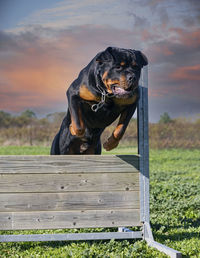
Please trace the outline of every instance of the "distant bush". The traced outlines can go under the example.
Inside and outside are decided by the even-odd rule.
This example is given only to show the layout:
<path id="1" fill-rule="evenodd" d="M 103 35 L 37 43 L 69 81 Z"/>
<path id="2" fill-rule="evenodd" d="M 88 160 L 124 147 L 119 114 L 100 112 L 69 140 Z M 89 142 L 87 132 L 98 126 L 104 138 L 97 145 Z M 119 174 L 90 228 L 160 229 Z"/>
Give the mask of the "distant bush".
<path id="1" fill-rule="evenodd" d="M 160 117 L 159 123 L 161 124 L 165 124 L 173 122 L 173 120 L 172 120 L 167 112 L 164 112 Z"/>
<path id="2" fill-rule="evenodd" d="M 173 123 L 164 124 L 160 123 L 156 124 L 150 124 L 149 136 L 150 142 L 150 146 L 153 148 L 199 148 L 200 146 L 200 124 L 198 121 L 194 122 L 190 122 L 189 120 L 183 119 L 175 119 L 174 118 Z"/>
<path id="3" fill-rule="evenodd" d="M 10 114 L 6 112 L 2 111 L 0 111 L 0 128 L 6 128 L 10 126 L 11 125 L 11 121 L 12 119 Z"/>

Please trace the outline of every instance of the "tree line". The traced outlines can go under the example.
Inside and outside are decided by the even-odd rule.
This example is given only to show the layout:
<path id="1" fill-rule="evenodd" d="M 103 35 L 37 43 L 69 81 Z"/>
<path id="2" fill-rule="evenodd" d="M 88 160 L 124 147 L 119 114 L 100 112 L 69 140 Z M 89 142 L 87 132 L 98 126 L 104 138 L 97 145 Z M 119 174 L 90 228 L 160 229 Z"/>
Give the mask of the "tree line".
<path id="1" fill-rule="evenodd" d="M 64 112 L 60 112 L 49 114 L 43 118 L 38 118 L 36 114 L 31 110 L 26 110 L 17 116 L 14 116 L 9 113 L 4 111 L 0 111 L 0 145 L 41 145 L 50 146 L 55 135 L 58 131 L 61 123 L 66 113 Z M 200 119 L 192 120 L 181 118 L 172 119 L 167 112 L 166 112 L 161 115 L 158 123 L 149 123 L 149 135 L 150 147 L 155 148 L 200 148 Z M 126 146 L 137 146 L 137 119 L 132 119 L 120 144 Z M 107 137 L 109 137 L 113 130 L 117 122 L 114 123 L 114 124 L 106 128 L 106 129 L 102 136 L 102 141 L 105 141 Z"/>

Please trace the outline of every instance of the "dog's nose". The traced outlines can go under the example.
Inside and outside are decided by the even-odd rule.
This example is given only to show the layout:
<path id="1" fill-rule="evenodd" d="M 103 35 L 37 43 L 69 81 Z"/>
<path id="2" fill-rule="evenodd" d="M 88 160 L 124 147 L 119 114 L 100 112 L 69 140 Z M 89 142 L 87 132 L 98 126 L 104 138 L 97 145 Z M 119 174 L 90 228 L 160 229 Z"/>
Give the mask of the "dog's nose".
<path id="1" fill-rule="evenodd" d="M 135 81 L 135 76 L 133 75 L 127 75 L 127 80 L 130 84 L 131 83 Z"/>

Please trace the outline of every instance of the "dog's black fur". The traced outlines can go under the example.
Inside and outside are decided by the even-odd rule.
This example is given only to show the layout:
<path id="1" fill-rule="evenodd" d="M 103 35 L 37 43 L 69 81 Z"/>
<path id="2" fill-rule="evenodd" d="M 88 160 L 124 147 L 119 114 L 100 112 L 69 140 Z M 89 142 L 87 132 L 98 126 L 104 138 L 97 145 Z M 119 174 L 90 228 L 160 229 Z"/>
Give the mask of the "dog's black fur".
<path id="1" fill-rule="evenodd" d="M 51 155 L 74 154 L 101 154 L 101 144 L 100 137 L 105 128 L 108 126 L 120 116 L 118 124 L 112 134 L 102 146 L 108 151 L 116 147 L 121 139 L 136 108 L 137 101 L 139 97 L 138 90 L 138 83 L 142 67 L 148 64 L 147 58 L 139 51 L 112 47 L 108 47 L 105 51 L 98 53 L 92 60 L 80 73 L 77 79 L 72 83 L 67 91 L 68 105 L 68 110 L 58 133 L 55 137 L 52 144 L 51 151 Z"/>

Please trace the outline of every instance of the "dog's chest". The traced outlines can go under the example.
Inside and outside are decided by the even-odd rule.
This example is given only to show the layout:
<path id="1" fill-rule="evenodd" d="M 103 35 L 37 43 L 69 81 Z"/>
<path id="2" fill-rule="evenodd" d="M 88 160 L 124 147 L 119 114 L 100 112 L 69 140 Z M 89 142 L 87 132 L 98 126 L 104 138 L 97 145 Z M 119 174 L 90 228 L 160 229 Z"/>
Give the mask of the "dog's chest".
<path id="1" fill-rule="evenodd" d="M 112 104 L 113 105 L 105 103 L 101 108 L 99 108 L 97 112 L 94 112 L 91 108 L 91 104 L 87 103 L 84 103 L 82 106 L 83 117 L 84 121 L 85 122 L 87 127 L 92 128 L 104 128 L 114 122 L 123 110 L 125 108 L 121 107 L 116 106 L 118 105 Z"/>

